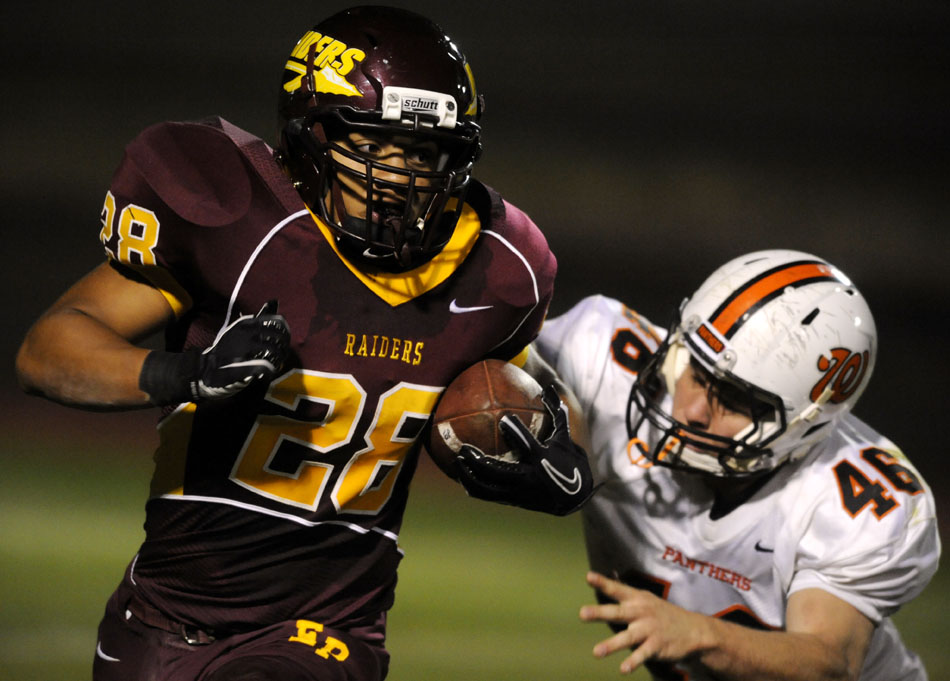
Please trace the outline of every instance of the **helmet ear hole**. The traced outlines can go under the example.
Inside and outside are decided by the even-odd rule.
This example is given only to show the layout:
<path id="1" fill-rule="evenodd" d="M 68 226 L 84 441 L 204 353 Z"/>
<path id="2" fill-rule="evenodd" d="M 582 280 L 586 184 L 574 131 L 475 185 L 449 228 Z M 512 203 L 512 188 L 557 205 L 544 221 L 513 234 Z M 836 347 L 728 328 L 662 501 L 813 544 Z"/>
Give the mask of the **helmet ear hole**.
<path id="1" fill-rule="evenodd" d="M 818 315 L 820 311 L 818 308 L 814 308 L 808 315 L 802 319 L 801 324 L 803 326 L 807 326 L 811 324 Z"/>

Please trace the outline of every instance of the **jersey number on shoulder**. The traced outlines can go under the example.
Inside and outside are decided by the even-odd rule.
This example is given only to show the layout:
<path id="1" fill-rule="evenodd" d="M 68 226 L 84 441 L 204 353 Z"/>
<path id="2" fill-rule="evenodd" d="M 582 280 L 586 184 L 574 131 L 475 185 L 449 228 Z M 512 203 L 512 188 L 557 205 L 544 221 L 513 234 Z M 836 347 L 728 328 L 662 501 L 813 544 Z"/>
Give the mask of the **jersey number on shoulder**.
<path id="1" fill-rule="evenodd" d="M 654 330 L 650 327 L 644 325 L 640 317 L 630 309 L 624 307 L 624 315 L 631 323 L 633 327 L 623 327 L 616 329 L 611 341 L 611 353 L 613 358 L 618 364 L 631 373 L 636 375 L 651 357 L 660 341 Z"/>
<path id="2" fill-rule="evenodd" d="M 145 208 L 132 204 L 126 205 L 116 217 L 116 201 L 110 190 L 106 195 L 101 214 L 101 223 L 100 240 L 110 255 L 120 262 L 132 265 L 154 265 L 156 261 L 154 249 L 158 242 L 160 225 L 155 213 Z"/>
<path id="3" fill-rule="evenodd" d="M 910 469 L 899 462 L 896 457 L 877 447 L 872 447 L 861 451 L 861 458 L 878 471 L 887 480 L 887 486 L 879 481 L 870 479 L 856 466 L 849 461 L 843 460 L 834 466 L 844 508 L 854 518 L 865 509 L 870 507 L 875 517 L 879 519 L 898 506 L 900 502 L 892 496 L 894 491 L 906 493 L 912 496 L 922 492 L 923 488 L 916 474 Z"/>
<path id="4" fill-rule="evenodd" d="M 326 415 L 320 423 L 276 415 L 259 415 L 232 469 L 231 479 L 251 491 L 279 502 L 300 508 L 314 510 L 327 492 L 336 510 L 363 514 L 377 514 L 388 500 L 406 454 L 423 424 L 431 414 L 441 390 L 433 387 L 402 383 L 380 396 L 373 419 L 366 432 L 357 434 L 355 430 L 366 405 L 367 394 L 352 376 L 297 369 L 275 380 L 268 390 L 267 399 L 294 413 L 305 400 L 324 406 Z M 357 435 L 362 435 L 364 444 L 339 470 L 313 454 L 325 454 L 351 443 Z"/>

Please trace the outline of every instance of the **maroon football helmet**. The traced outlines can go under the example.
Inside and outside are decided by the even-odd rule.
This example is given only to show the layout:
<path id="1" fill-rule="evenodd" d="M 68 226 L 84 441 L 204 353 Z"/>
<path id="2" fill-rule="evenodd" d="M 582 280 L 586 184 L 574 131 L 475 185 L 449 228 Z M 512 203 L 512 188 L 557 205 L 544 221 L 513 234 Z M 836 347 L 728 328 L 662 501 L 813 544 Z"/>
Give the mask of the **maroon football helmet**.
<path id="1" fill-rule="evenodd" d="M 455 230 L 474 163 L 480 152 L 478 120 L 484 108 L 465 57 L 438 25 L 414 12 L 388 7 L 356 7 L 333 15 L 302 36 L 285 65 L 279 99 L 279 156 L 307 205 L 333 230 L 346 254 L 383 270 L 402 271 L 426 262 L 443 248 Z M 376 139 L 398 138 L 438 149 L 427 168 L 386 164 L 344 142 L 354 132 Z M 365 190 L 365 217 L 347 214 L 341 193 L 354 184 Z"/>

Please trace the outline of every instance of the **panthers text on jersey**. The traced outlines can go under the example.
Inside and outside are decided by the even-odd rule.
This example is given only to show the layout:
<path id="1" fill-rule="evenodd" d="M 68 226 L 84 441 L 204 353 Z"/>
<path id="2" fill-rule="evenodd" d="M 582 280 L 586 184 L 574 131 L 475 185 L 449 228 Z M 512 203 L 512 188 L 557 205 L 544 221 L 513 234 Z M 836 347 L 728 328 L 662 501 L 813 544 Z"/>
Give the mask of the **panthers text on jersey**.
<path id="1" fill-rule="evenodd" d="M 877 625 L 864 665 L 861 681 L 927 678 L 918 657 L 905 647 L 888 616 L 921 592 L 935 572 L 940 551 L 933 496 L 923 479 L 896 446 L 853 415 L 846 415 L 831 434 L 802 458 L 784 465 L 743 505 L 715 521 L 710 515 L 713 497 L 700 474 L 652 465 L 643 455 L 658 439 L 647 421 L 633 439 L 628 436 L 626 414 L 629 394 L 639 369 L 667 333 L 613 299 L 596 296 L 584 299 L 564 315 L 547 321 L 537 342 L 540 352 L 576 392 L 588 418 L 592 440 L 591 462 L 596 482 L 602 485 L 584 509 L 584 529 L 590 565 L 595 570 L 651 592 L 689 610 L 759 628 L 783 629 L 788 595 L 805 588 L 820 588 L 851 604 Z M 684 668 L 653 668 L 657 679 L 705 679 L 700 671 Z"/>
<path id="2" fill-rule="evenodd" d="M 128 576 L 139 596 L 174 620 L 220 632 L 245 631 L 269 622 L 302 617 L 342 629 L 374 623 L 391 606 L 400 553 L 397 538 L 422 434 L 441 391 L 462 369 L 483 358 L 515 359 L 537 334 L 551 298 L 556 262 L 539 230 L 527 216 L 483 185 L 474 183 L 453 238 L 433 261 L 400 274 L 362 272 L 341 256 L 329 231 L 306 207 L 264 142 L 217 118 L 197 123 L 163 123 L 147 129 L 130 144 L 115 175 L 102 212 L 101 240 L 114 263 L 159 287 L 177 315 L 166 334 L 166 348 L 173 351 L 210 345 L 219 331 L 240 314 L 255 314 L 268 300 L 276 300 L 292 331 L 290 359 L 269 386 L 247 389 L 232 399 L 169 407 L 159 423 L 160 441 L 146 514 L 146 537 Z"/>

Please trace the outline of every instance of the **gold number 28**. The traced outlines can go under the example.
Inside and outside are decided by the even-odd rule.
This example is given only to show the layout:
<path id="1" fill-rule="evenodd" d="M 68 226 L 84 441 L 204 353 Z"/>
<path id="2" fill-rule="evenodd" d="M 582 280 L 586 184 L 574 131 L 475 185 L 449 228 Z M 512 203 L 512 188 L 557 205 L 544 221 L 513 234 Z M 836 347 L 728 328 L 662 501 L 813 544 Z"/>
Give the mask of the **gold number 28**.
<path id="1" fill-rule="evenodd" d="M 326 410 L 324 420 L 316 422 L 275 415 L 260 415 L 253 427 L 232 469 L 231 480 L 256 493 L 286 504 L 311 510 L 316 508 L 333 478 L 334 466 L 319 457 L 349 443 L 357 436 L 355 428 L 366 406 L 366 392 L 351 375 L 296 369 L 276 380 L 269 388 L 267 399 L 294 412 L 304 400 L 322 404 Z M 406 454 L 415 437 L 400 436 L 407 419 L 426 420 L 433 410 L 442 388 L 401 383 L 379 397 L 373 420 L 363 436 L 365 446 L 353 454 L 343 467 L 329 491 L 330 498 L 338 512 L 376 514 L 389 499 Z M 289 461 L 284 443 L 298 444 Z M 282 453 L 286 457 L 277 464 Z"/>

